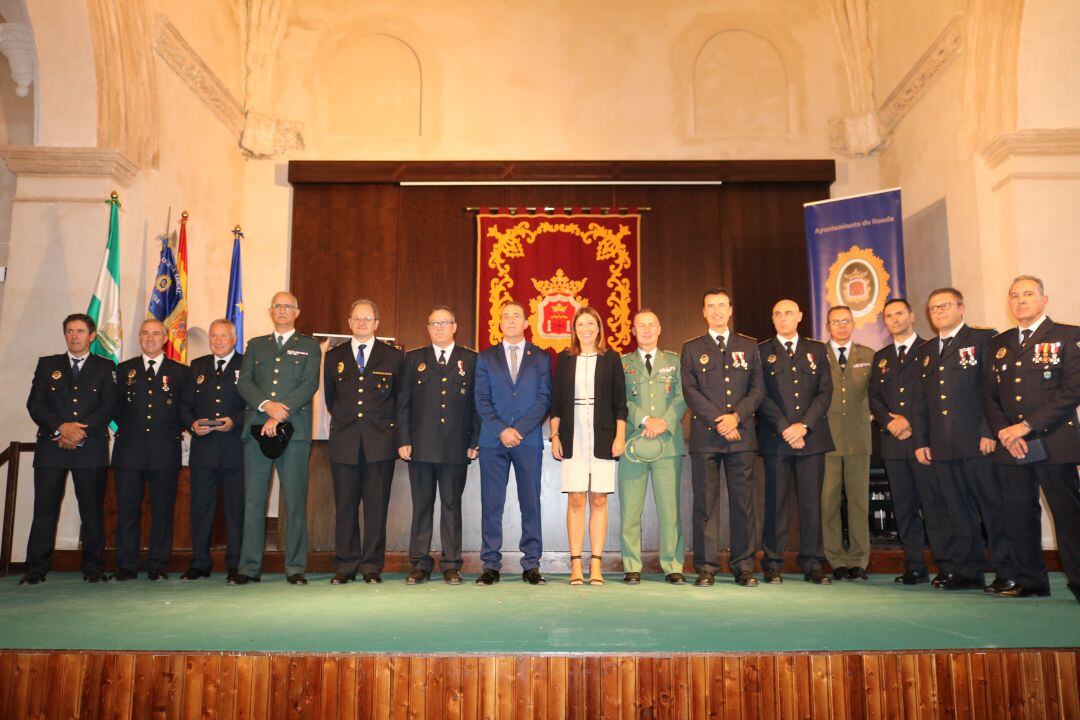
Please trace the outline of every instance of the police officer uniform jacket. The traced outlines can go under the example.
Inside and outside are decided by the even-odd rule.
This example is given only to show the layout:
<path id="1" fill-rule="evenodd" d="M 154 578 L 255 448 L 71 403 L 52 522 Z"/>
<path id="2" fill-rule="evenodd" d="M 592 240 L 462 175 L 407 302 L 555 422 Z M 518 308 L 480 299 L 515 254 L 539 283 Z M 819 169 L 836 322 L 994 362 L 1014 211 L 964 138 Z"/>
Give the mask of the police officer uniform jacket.
<path id="1" fill-rule="evenodd" d="M 359 461 L 359 449 L 362 443 L 364 461 L 368 463 L 397 459 L 398 440 L 396 428 L 397 408 L 397 396 L 402 380 L 404 357 L 402 351 L 376 339 L 373 343 L 362 375 L 352 352 L 352 342 L 345 342 L 326 353 L 324 365 L 324 395 L 327 410 L 330 416 L 329 453 L 331 462 L 356 465 Z"/>
<path id="2" fill-rule="evenodd" d="M 918 361 L 920 347 L 925 340 L 916 336 L 907 350 L 903 366 L 899 360 L 894 342 L 874 353 L 869 384 L 869 405 L 871 413 L 881 432 L 881 458 L 888 460 L 914 460 L 913 435 L 906 440 L 898 440 L 886 429 L 891 419 L 890 412 L 903 416 L 914 426 L 915 400 L 921 378 L 922 367 Z"/>
<path id="3" fill-rule="evenodd" d="M 764 455 L 797 456 L 816 454 L 832 451 L 834 446 L 827 419 L 827 415 L 832 399 L 832 383 L 828 350 L 824 343 L 800 336 L 794 350 L 794 358 L 789 358 L 786 348 L 776 336 L 757 345 L 766 392 L 758 411 L 759 428 L 759 452 Z M 789 426 L 796 423 L 807 425 L 807 433 L 804 437 L 805 445 L 802 449 L 793 449 L 782 437 L 782 432 Z"/>
<path id="4" fill-rule="evenodd" d="M 664 446 L 660 458 L 683 456 L 684 452 L 682 418 L 687 409 L 681 381 L 680 358 L 676 353 L 657 348 L 652 359 L 653 373 L 648 375 L 639 351 L 624 354 L 621 358 L 625 382 L 628 414 L 627 419 L 626 440 L 627 446 L 644 432 L 644 421 L 647 416 L 664 420 L 668 430 L 659 438 Z"/>
<path id="5" fill-rule="evenodd" d="M 1080 402 L 1080 328 L 1072 325 L 1055 323 L 1047 316 L 1028 340 L 1024 350 L 1020 350 L 1020 331 L 1014 328 L 997 335 L 990 344 L 989 353 L 992 369 L 984 385 L 985 413 L 994 438 L 1005 427 L 1025 421 L 1033 428 L 1024 440 L 1042 439 L 1049 464 L 1080 464 L 1080 429 L 1076 409 Z M 1015 458 L 999 444 L 995 451 L 994 462 L 1015 465 Z"/>
<path id="6" fill-rule="evenodd" d="M 397 397 L 397 419 L 398 445 L 412 445 L 412 461 L 441 464 L 468 463 L 467 450 L 479 446 L 480 418 L 474 403 L 475 375 L 477 352 L 456 343 L 444 366 L 440 364 L 431 344 L 410 351 L 405 355 L 403 376 Z"/>
<path id="7" fill-rule="evenodd" d="M 753 451 L 758 449 L 754 415 L 766 393 L 756 339 L 729 331 L 726 352 L 721 353 L 718 345 L 708 333 L 685 343 L 681 354 L 681 368 L 684 398 L 691 413 L 690 430 L 690 452 L 732 452 Z M 717 432 L 715 418 L 733 412 L 738 415 L 740 440 L 730 442 Z"/>
<path id="8" fill-rule="evenodd" d="M 846 371 L 841 371 L 836 355 L 830 355 L 830 367 L 833 386 L 833 396 L 827 416 L 830 431 L 835 447 L 834 453 L 841 455 L 870 455 L 872 451 L 870 416 L 868 408 L 868 393 L 873 357 L 873 352 L 868 346 L 852 343 L 847 359 Z M 834 352 L 831 343 L 827 347 L 830 353 Z"/>
<path id="9" fill-rule="evenodd" d="M 66 353 L 39 358 L 27 403 L 29 414 L 38 427 L 34 467 L 69 468 L 102 467 L 108 466 L 108 426 L 113 416 L 116 398 L 115 366 L 110 360 L 92 354 L 87 356 L 81 365 L 78 380 L 72 380 L 70 357 Z M 82 446 L 71 450 L 61 449 L 52 438 L 62 423 L 77 422 L 86 424 L 86 438 Z"/>
<path id="10" fill-rule="evenodd" d="M 995 438 L 984 416 L 982 393 L 983 378 L 989 371 L 988 363 L 992 357 L 988 349 L 996 331 L 989 329 L 972 327 L 965 324 L 952 339 L 944 354 L 940 355 L 940 340 L 937 336 L 928 340 L 920 348 L 918 360 L 921 374 L 914 425 L 915 448 L 930 447 L 934 462 L 981 457 L 980 438 Z"/>
<path id="11" fill-rule="evenodd" d="M 265 401 L 273 401 L 285 404 L 289 409 L 289 421 L 295 430 L 291 441 L 310 441 L 312 429 L 312 399 L 319 386 L 319 360 L 322 352 L 314 338 L 295 331 L 279 351 L 274 333 L 254 338 L 248 342 L 240 368 L 240 376 L 236 384 L 237 390 L 247 405 L 242 437 L 245 442 L 250 440 L 250 426 L 264 424 L 271 417 L 257 408 Z"/>
<path id="12" fill-rule="evenodd" d="M 181 434 L 185 427 L 181 405 L 186 402 L 188 384 L 190 380 L 189 368 L 163 356 L 152 382 L 147 380 L 142 354 L 121 363 L 117 368 L 118 396 L 114 418 L 117 425 L 112 461 L 113 467 L 131 470 L 163 470 L 179 467 L 181 460 Z"/>
<path id="13" fill-rule="evenodd" d="M 189 461 L 190 467 L 219 468 L 243 467 L 243 426 L 245 403 L 236 388 L 243 357 L 242 353 L 234 353 L 218 377 L 216 365 L 217 359 L 212 353 L 196 359 L 190 365 L 193 382 L 188 384 L 187 402 L 183 404 L 185 426 L 189 428 L 198 419 L 218 419 L 231 418 L 234 428 L 227 432 L 214 431 L 204 436 L 192 434 Z"/>

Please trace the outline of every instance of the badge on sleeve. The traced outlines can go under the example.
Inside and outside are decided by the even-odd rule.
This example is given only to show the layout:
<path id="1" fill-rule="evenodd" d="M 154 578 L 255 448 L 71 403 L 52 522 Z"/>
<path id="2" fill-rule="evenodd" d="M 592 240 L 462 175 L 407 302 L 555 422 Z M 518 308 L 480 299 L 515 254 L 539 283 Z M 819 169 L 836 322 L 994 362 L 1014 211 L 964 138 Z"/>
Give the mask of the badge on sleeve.
<path id="1" fill-rule="evenodd" d="M 62 376 L 62 372 L 59 370 L 54 370 L 52 374 L 51 373 L 51 378 L 54 380 L 59 380 Z"/>
<path id="2" fill-rule="evenodd" d="M 997 352 L 995 356 L 999 360 L 1005 357 L 1007 353 L 1006 348 L 1002 347 Z"/>

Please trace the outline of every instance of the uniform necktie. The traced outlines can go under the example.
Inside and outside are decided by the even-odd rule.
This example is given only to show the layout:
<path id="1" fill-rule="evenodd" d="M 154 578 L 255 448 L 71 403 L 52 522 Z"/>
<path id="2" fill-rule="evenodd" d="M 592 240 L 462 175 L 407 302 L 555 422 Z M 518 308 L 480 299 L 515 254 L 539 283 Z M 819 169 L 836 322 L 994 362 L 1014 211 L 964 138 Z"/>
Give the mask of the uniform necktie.
<path id="1" fill-rule="evenodd" d="M 148 360 L 147 365 L 148 365 L 146 373 L 147 379 L 152 382 L 155 377 L 155 371 L 154 367 L 156 360 Z"/>
<path id="2" fill-rule="evenodd" d="M 440 365 L 446 365 L 447 360 L 446 359 L 445 349 L 441 349 L 443 350 L 440 350 L 440 356 L 438 361 Z"/>
<path id="3" fill-rule="evenodd" d="M 1022 339 L 1020 345 L 1021 350 L 1025 347 L 1033 332 L 1030 328 L 1022 330 Z"/>
<path id="4" fill-rule="evenodd" d="M 726 352 L 726 343 L 723 335 L 718 335 L 716 339 L 719 349 L 722 354 Z"/>
<path id="5" fill-rule="evenodd" d="M 653 371 L 653 366 L 651 360 L 651 353 L 647 353 L 645 356 L 645 367 L 648 374 L 651 375 Z"/>
<path id="6" fill-rule="evenodd" d="M 218 377 L 221 377 L 225 363 L 225 359 L 217 359 L 217 366 L 216 373 Z"/>
<path id="7" fill-rule="evenodd" d="M 280 335 L 276 335 L 276 339 L 277 349 L 279 353 L 283 348 L 284 342 L 284 338 Z"/>
<path id="8" fill-rule="evenodd" d="M 361 374 L 365 371 L 364 345 L 359 345 L 356 357 L 356 361 L 358 369 Z"/>
<path id="9" fill-rule="evenodd" d="M 903 365 L 905 361 L 907 352 L 906 345 L 901 345 L 898 350 L 898 356 L 899 364 Z"/>
<path id="10" fill-rule="evenodd" d="M 838 362 L 842 372 L 846 371 L 847 362 L 846 351 L 846 347 L 839 347 L 839 353 Z"/>
<path id="11" fill-rule="evenodd" d="M 787 341 L 783 344 L 785 344 L 789 358 L 794 358 L 793 341 Z"/>
<path id="12" fill-rule="evenodd" d="M 510 346 L 510 351 L 511 355 L 510 362 L 510 373 L 512 382 L 516 384 L 519 371 L 518 346 Z"/>
<path id="13" fill-rule="evenodd" d="M 78 379 L 80 372 L 80 365 L 84 358 L 75 358 L 72 360 L 71 373 L 71 378 L 73 382 Z"/>
<path id="14" fill-rule="evenodd" d="M 944 354 L 948 348 L 950 343 L 953 338 L 951 336 L 946 338 L 942 339 L 940 355 L 944 355 Z"/>

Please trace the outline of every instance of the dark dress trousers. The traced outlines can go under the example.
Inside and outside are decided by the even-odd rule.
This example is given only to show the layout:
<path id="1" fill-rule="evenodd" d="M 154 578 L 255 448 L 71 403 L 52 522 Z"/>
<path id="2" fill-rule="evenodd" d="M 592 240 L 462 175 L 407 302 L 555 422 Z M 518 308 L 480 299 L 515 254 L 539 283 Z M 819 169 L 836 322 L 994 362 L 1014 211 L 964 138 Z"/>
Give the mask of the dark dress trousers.
<path id="1" fill-rule="evenodd" d="M 372 344 L 362 374 L 352 351 L 352 342 L 345 342 L 326 353 L 324 364 L 324 395 L 327 410 L 330 416 L 329 451 L 335 499 L 335 561 L 339 573 L 381 573 L 385 559 L 386 525 L 395 461 L 398 456 L 396 424 L 396 399 L 402 380 L 404 357 L 400 350 L 376 339 Z M 359 527 L 360 507 L 363 503 L 363 535 Z"/>
<path id="2" fill-rule="evenodd" d="M 992 432 L 996 433 L 1008 426 L 1026 421 L 1033 429 L 1024 439 L 1029 443 L 1039 439 L 1045 446 L 1047 460 L 1021 465 L 1002 447 L 997 448 L 993 459 L 1003 478 L 1005 525 L 1015 581 L 1027 589 L 1037 591 L 1050 590 L 1041 548 L 1041 509 L 1038 492 L 1041 485 L 1053 516 L 1059 556 L 1071 590 L 1080 600 L 1080 478 L 1076 469 L 1080 459 L 1080 425 L 1076 409 L 1080 402 L 1080 328 L 1045 319 L 1021 347 L 1019 330 L 1015 328 L 994 337 L 989 350 L 992 366 L 984 385 L 985 412 Z"/>
<path id="3" fill-rule="evenodd" d="M 549 353 L 526 341 L 516 381 L 511 377 L 503 342 L 478 353 L 475 397 L 477 410 L 481 418 L 480 447 L 482 552 L 483 569 L 500 570 L 502 560 L 503 524 L 502 520 L 510 468 L 514 470 L 522 522 L 519 548 L 522 553 L 521 568 L 526 571 L 538 568 L 542 552 L 541 493 L 541 469 L 544 444 L 541 425 L 549 411 L 551 396 L 551 362 Z M 517 447 L 505 448 L 499 440 L 499 433 L 512 426 L 524 437 Z"/>
<path id="4" fill-rule="evenodd" d="M 440 502 L 441 567 L 443 571 L 460 568 L 462 564 L 462 495 L 465 487 L 468 464 L 467 450 L 478 446 L 480 424 L 474 401 L 476 351 L 456 344 L 444 364 L 440 364 L 434 348 L 430 345 L 410 351 L 405 357 L 403 380 L 397 398 L 398 446 L 410 445 L 413 450 L 408 464 L 413 508 L 409 548 L 410 562 L 414 568 L 431 572 L 434 566 L 431 550 L 436 492 Z"/>
<path id="5" fill-rule="evenodd" d="M 193 554 L 191 566 L 208 573 L 211 569 L 210 545 L 219 489 L 223 495 L 227 542 L 226 551 L 227 568 L 235 568 L 239 565 L 242 539 L 244 512 L 244 462 L 243 431 L 245 402 L 236 389 L 243 354 L 235 353 L 219 374 L 217 367 L 217 358 L 211 354 L 196 359 L 190 365 L 193 381 L 187 387 L 187 400 L 183 405 L 185 426 L 190 427 L 198 419 L 219 420 L 229 417 L 234 426 L 229 432 L 213 431 L 202 437 L 192 433 L 189 456 L 190 478 L 190 516 Z"/>
<path id="6" fill-rule="evenodd" d="M 66 353 L 39 358 L 27 403 L 29 414 L 38 427 L 34 460 L 34 509 L 26 557 L 27 572 L 43 575 L 49 571 L 51 555 L 54 549 L 59 513 L 65 490 L 67 472 L 71 472 L 80 514 L 82 550 L 81 570 L 85 573 L 101 569 L 104 544 L 104 500 L 108 459 L 108 425 L 111 420 L 116 399 L 115 366 L 110 360 L 93 355 L 86 356 L 77 376 L 72 375 L 70 357 Z M 61 449 L 53 438 L 60 425 L 67 422 L 84 422 L 87 436 L 81 446 L 71 450 Z"/>
<path id="7" fill-rule="evenodd" d="M 925 559 L 926 542 L 928 538 L 933 559 L 941 571 L 953 573 L 954 569 L 944 553 L 949 544 L 949 524 L 938 480 L 931 467 L 923 465 L 915 459 L 914 434 L 906 440 L 898 440 L 886 429 L 894 414 L 902 416 L 914 426 L 915 399 L 921 377 L 921 367 L 918 361 L 918 349 L 925 341 L 915 336 L 905 353 L 904 363 L 900 363 L 895 344 L 890 344 L 875 353 L 873 358 L 869 390 L 869 407 L 880 434 L 881 455 L 890 484 L 895 516 L 905 559 L 905 570 L 923 575 L 929 574 Z"/>
<path id="8" fill-rule="evenodd" d="M 171 553 L 173 536 L 173 517 L 181 455 L 181 434 L 185 426 L 181 406 L 188 394 L 189 368 L 163 356 L 152 380 L 148 379 L 141 354 L 122 363 L 117 368 L 118 400 L 114 417 L 117 427 L 112 459 L 115 475 L 117 506 L 117 563 L 120 568 L 135 573 L 139 568 L 141 506 L 145 485 L 149 485 L 151 508 L 151 530 L 146 570 L 164 572 Z"/>
<path id="9" fill-rule="evenodd" d="M 605 460 L 618 460 L 610 452 L 616 436 L 616 420 L 627 420 L 626 386 L 620 355 L 613 349 L 598 357 L 595 367 L 594 390 L 593 436 L 594 457 Z M 574 443 L 575 384 L 577 356 L 563 350 L 556 358 L 553 372 L 550 416 L 560 418 L 558 434 L 565 458 L 572 458 Z"/>
<path id="10" fill-rule="evenodd" d="M 951 528 L 950 543 L 943 553 L 957 574 L 971 580 L 982 581 L 986 563 L 979 517 L 985 529 L 991 567 L 1002 580 L 1010 578 L 1010 564 L 1005 534 L 1002 488 L 991 459 L 980 452 L 980 438 L 995 438 L 984 416 L 982 385 L 991 357 L 987 351 L 995 331 L 963 325 L 941 355 L 939 337 L 931 338 L 924 343 L 919 352 L 920 379 L 915 418 L 913 422 L 915 447 L 929 447 Z"/>
<path id="11" fill-rule="evenodd" d="M 766 393 L 758 410 L 758 443 L 765 470 L 765 513 L 763 527 L 763 569 L 777 571 L 782 568 L 788 541 L 788 516 L 791 491 L 795 490 L 798 505 L 800 536 L 798 563 L 804 574 L 821 568 L 824 562 L 820 501 L 824 475 L 824 454 L 834 449 L 826 415 L 832 400 L 832 384 L 827 347 L 819 341 L 800 337 L 790 358 L 786 347 L 774 336 L 758 345 Z M 782 431 L 795 422 L 807 426 L 804 448 L 794 450 L 782 437 Z"/>
<path id="12" fill-rule="evenodd" d="M 730 331 L 724 350 L 709 334 L 687 341 L 682 348 L 680 368 L 684 397 L 691 413 L 690 444 L 693 496 L 693 544 L 694 566 L 700 572 L 718 572 L 720 543 L 716 515 L 719 507 L 721 481 L 727 482 L 732 574 L 752 571 L 758 543 L 754 536 L 753 473 L 757 442 L 754 416 L 764 396 L 765 390 L 756 339 Z M 730 442 L 717 432 L 715 418 L 731 412 L 738 414 L 740 439 Z"/>

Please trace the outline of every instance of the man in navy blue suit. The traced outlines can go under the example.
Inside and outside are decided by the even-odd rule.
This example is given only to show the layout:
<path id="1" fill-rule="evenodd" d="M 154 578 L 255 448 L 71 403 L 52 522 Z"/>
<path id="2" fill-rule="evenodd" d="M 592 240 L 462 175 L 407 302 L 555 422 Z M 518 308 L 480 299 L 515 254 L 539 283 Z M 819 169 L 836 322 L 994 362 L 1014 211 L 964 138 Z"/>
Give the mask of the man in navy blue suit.
<path id="1" fill-rule="evenodd" d="M 551 360 L 546 352 L 525 340 L 526 314 L 525 307 L 514 301 L 503 306 L 499 317 L 503 342 L 480 353 L 477 360 L 475 387 L 476 408 L 481 418 L 479 461 L 481 474 L 482 552 L 483 572 L 475 583 L 489 586 L 499 581 L 502 556 L 502 519 L 510 467 L 514 467 L 522 524 L 521 540 L 523 580 L 533 585 L 545 584 L 538 567 L 542 550 L 540 493 L 543 444 L 541 425 L 548 412 L 551 392 Z"/>

